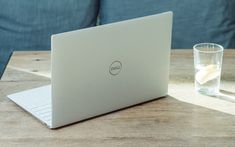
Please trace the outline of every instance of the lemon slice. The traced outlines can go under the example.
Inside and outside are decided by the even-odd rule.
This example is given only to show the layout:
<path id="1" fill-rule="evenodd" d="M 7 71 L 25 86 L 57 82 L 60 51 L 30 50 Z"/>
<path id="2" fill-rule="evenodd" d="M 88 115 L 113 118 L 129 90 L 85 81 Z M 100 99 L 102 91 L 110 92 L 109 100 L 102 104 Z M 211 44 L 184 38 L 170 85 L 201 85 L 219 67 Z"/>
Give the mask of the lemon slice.
<path id="1" fill-rule="evenodd" d="M 197 82 L 201 84 L 204 84 L 209 81 L 214 79 L 220 75 L 220 73 L 218 69 L 218 66 L 216 65 L 209 65 L 207 66 L 202 68 L 197 72 L 195 77 Z"/>

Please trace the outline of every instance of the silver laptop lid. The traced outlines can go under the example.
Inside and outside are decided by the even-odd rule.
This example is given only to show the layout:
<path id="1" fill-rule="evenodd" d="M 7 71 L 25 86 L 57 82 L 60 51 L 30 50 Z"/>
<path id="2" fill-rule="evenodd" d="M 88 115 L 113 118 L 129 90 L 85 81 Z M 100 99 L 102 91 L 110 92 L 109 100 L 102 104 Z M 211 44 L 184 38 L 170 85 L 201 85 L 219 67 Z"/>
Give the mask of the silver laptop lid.
<path id="1" fill-rule="evenodd" d="M 167 95 L 171 42 L 172 20 L 172 12 L 165 13 L 139 18 L 86 29 L 57 34 L 52 36 L 52 124 L 52 128 L 58 127 L 96 116 L 132 105 Z"/>

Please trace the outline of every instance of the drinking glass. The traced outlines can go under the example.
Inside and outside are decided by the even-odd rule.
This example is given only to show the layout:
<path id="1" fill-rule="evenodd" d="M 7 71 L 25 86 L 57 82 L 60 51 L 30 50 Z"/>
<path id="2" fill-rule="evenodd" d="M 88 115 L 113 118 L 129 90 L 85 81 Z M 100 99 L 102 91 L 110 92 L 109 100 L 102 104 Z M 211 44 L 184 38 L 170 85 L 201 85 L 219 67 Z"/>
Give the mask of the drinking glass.
<path id="1" fill-rule="evenodd" d="M 221 45 L 213 43 L 200 43 L 193 46 L 194 54 L 194 58 L 195 78 L 195 90 L 200 93 L 208 95 L 215 96 L 220 93 L 219 92 L 221 73 L 222 64 L 223 52 L 224 48 Z"/>

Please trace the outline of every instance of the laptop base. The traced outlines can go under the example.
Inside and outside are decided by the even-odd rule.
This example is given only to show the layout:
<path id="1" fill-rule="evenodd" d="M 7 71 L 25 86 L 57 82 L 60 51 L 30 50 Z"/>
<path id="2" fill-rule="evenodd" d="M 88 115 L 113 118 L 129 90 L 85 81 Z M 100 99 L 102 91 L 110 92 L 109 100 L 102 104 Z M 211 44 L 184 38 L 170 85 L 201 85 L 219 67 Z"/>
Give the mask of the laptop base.
<path id="1" fill-rule="evenodd" d="M 9 95 L 7 97 L 25 110 L 34 116 L 38 119 L 43 123 L 46 124 L 50 129 L 51 127 L 52 112 L 51 93 L 51 85 L 46 85 L 48 86 L 45 86 L 29 90 Z"/>

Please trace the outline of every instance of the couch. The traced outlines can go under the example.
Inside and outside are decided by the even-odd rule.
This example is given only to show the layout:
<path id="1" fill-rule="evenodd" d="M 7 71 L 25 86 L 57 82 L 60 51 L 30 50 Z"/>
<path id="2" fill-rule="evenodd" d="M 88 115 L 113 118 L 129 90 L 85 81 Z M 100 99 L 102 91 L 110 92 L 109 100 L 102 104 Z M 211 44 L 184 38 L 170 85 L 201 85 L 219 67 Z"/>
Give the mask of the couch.
<path id="1" fill-rule="evenodd" d="M 17 50 L 50 50 L 50 38 L 51 34 L 95 26 L 129 19 L 158 13 L 166 11 L 174 11 L 174 17 L 172 43 L 172 48 L 175 49 L 179 48 L 184 49 L 192 48 L 193 45 L 200 42 L 212 42 L 220 44 L 227 48 L 235 48 L 235 0 L 207 0 L 203 1 L 193 0 L 66 0 L 25 0 L 21 1 L 17 0 L 0 0 L 0 77 L 3 72 L 12 51 Z"/>

